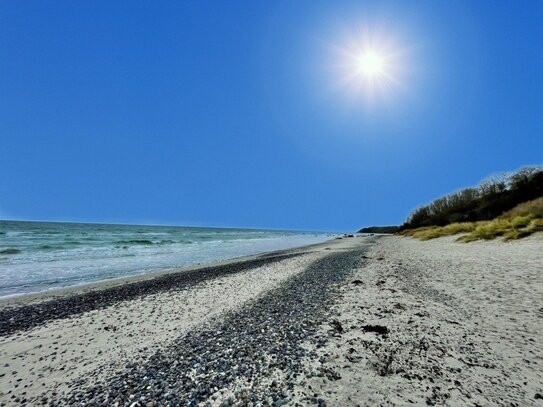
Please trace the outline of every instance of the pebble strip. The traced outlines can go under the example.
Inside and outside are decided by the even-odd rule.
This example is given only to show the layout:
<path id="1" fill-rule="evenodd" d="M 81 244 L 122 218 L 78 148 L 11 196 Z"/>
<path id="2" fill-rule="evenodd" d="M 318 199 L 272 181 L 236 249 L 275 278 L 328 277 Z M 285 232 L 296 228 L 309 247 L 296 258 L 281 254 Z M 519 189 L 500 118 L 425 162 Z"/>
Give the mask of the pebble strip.
<path id="1" fill-rule="evenodd" d="M 158 351 L 143 364 L 134 363 L 113 374 L 103 383 L 92 383 L 92 377 L 86 378 L 72 384 L 73 391 L 57 401 L 46 400 L 50 405 L 121 406 L 138 407 L 216 405 L 216 399 L 221 389 L 232 389 L 238 383 L 246 383 L 245 387 L 236 391 L 221 401 L 221 406 L 239 405 L 252 406 L 267 405 L 280 406 L 289 402 L 289 392 L 297 375 L 302 371 L 301 358 L 312 352 L 301 346 L 304 341 L 311 339 L 319 325 L 324 322 L 338 286 L 361 261 L 366 248 L 362 248 L 331 254 L 313 263 L 302 273 L 292 277 L 276 289 L 257 299 L 240 310 L 226 314 L 222 319 L 209 326 L 191 332 L 177 339 L 172 346 Z M 270 377 L 281 377 L 280 382 L 271 381 Z M 319 400 L 319 405 L 325 405 L 324 400 Z"/>
<path id="2" fill-rule="evenodd" d="M 65 318 L 93 310 L 106 308 L 116 303 L 168 290 L 186 289 L 204 281 L 244 271 L 304 254 L 302 251 L 298 253 L 285 253 L 274 255 L 267 254 L 255 259 L 230 263 L 227 264 L 165 274 L 152 279 L 126 283 L 122 285 L 90 291 L 85 293 L 72 295 L 40 303 L 6 308 L 0 311 L 0 336 L 5 336 L 16 332 L 30 329 L 44 324 L 49 321 Z"/>

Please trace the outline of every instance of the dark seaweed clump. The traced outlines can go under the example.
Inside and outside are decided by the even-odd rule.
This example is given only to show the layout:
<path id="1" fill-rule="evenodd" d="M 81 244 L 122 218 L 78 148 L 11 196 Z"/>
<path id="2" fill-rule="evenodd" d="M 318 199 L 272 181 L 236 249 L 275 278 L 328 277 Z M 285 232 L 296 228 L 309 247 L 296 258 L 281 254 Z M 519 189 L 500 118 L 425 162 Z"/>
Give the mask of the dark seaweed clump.
<path id="1" fill-rule="evenodd" d="M 122 240 L 115 243 L 117 243 L 123 245 L 129 244 L 144 245 L 153 245 L 153 242 L 149 240 L 139 239 L 134 239 L 132 240 Z"/>
<path id="2" fill-rule="evenodd" d="M 3 248 L 5 249 L 0 249 L 0 254 L 7 255 L 16 254 L 21 253 L 21 250 L 16 248 Z"/>

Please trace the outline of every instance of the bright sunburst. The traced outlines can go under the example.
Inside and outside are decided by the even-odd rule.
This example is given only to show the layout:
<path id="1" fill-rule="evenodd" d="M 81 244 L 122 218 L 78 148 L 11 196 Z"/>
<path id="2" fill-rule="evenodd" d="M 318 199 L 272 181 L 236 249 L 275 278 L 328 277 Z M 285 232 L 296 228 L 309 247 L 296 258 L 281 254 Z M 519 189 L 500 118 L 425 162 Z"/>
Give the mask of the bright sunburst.
<path id="1" fill-rule="evenodd" d="M 358 67 L 361 73 L 369 77 L 377 76 L 384 72 L 384 62 L 382 57 L 375 52 L 369 51 L 362 55 L 358 59 Z"/>
<path id="2" fill-rule="evenodd" d="M 358 95 L 363 97 L 368 102 L 374 103 L 380 99 L 388 99 L 402 88 L 402 75 L 405 62 L 405 52 L 392 37 L 383 30 L 376 30 L 364 29 L 339 40 L 334 47 L 335 51 L 336 81 L 341 88 L 347 88 L 349 93 L 354 96 Z"/>

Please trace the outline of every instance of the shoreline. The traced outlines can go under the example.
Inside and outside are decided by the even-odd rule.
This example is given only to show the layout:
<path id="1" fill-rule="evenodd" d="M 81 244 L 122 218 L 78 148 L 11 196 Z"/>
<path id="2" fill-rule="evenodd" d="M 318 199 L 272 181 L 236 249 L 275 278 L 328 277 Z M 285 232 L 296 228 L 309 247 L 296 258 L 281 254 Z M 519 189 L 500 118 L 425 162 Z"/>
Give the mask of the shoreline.
<path id="1" fill-rule="evenodd" d="M 249 260 L 165 275 L 44 302 L 13 308 L 14 316 L 39 321 L 0 333 L 0 357 L 6 362 L 0 378 L 0 407 L 38 405 L 64 406 L 107 405 L 151 407 L 183 405 L 230 406 L 271 406 L 442 405 L 449 406 L 488 405 L 513 405 L 540 406 L 543 401 L 543 346 L 538 339 L 543 326 L 542 296 L 543 234 L 507 243 L 499 241 L 460 243 L 449 237 L 423 242 L 406 237 L 386 236 L 344 238 L 315 245 L 258 255 Z"/>
<path id="2" fill-rule="evenodd" d="M 333 238 L 320 243 L 316 243 L 284 249 L 267 251 L 205 263 L 183 267 L 179 267 L 167 268 L 159 270 L 152 270 L 138 274 L 130 275 L 122 277 L 116 277 L 90 282 L 55 288 L 42 291 L 4 296 L 0 296 L 0 311 L 7 308 L 32 304 L 49 300 L 62 298 L 66 296 L 84 294 L 92 291 L 106 289 L 125 284 L 150 280 L 166 275 L 187 272 L 191 272 L 211 267 L 219 267 L 249 261 L 268 256 L 286 254 L 291 252 L 295 252 L 307 249 L 318 249 L 339 238 Z"/>
<path id="3" fill-rule="evenodd" d="M 230 315 L 236 315 L 262 298 L 273 299 L 282 288 L 304 275 L 315 263 L 332 256 L 351 256 L 350 252 L 364 242 L 366 238 L 347 238 L 281 251 L 261 254 L 243 262 L 231 261 L 224 265 L 166 274 L 156 277 L 100 289 L 10 308 L 5 308 L 0 322 L 9 322 L 0 333 L 1 357 L 7 362 L 5 376 L 0 375 L 0 405 L 43 404 L 54 405 L 81 404 L 77 402 L 59 402 L 59 397 L 70 397 L 70 391 L 99 383 L 134 363 L 149 363 L 161 349 L 167 351 L 184 335 L 197 335 L 204 328 L 221 322 Z M 295 285 L 296 297 L 305 298 L 304 292 Z M 313 300 L 319 309 L 322 296 L 316 295 Z M 338 273 L 349 273 L 349 268 L 337 268 Z M 317 284 L 315 290 L 325 289 L 327 285 Z M 330 269 L 322 269 L 318 272 L 327 275 Z"/>

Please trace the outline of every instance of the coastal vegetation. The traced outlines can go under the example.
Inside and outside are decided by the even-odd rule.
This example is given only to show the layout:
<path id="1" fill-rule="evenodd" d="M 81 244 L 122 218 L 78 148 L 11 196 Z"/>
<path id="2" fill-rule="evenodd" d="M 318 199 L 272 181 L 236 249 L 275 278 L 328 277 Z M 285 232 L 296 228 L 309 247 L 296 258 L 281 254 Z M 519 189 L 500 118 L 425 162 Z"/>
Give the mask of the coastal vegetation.
<path id="1" fill-rule="evenodd" d="M 365 227 L 358 230 L 358 233 L 377 233 L 390 234 L 395 233 L 399 231 L 399 226 L 368 226 L 370 227 Z"/>
<path id="2" fill-rule="evenodd" d="M 452 194 L 437 199 L 428 205 L 419 208 L 414 211 L 400 228 L 399 234 L 425 240 L 452 235 L 462 234 L 458 240 L 466 242 L 477 240 L 489 240 L 498 237 L 502 237 L 506 240 L 513 240 L 528 236 L 539 231 L 543 231 L 543 167 L 528 167 L 511 174 L 504 174 L 486 179 L 477 188 L 467 188 Z"/>

